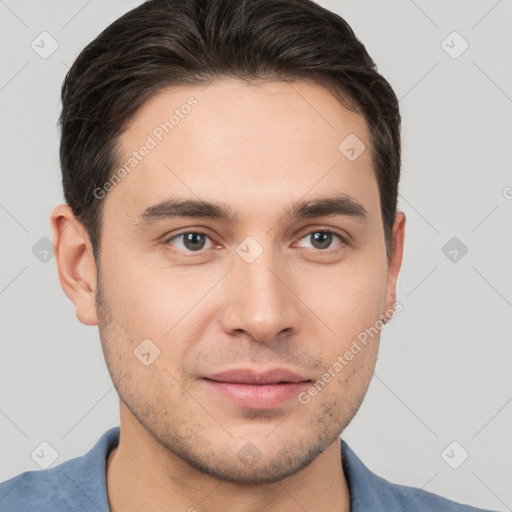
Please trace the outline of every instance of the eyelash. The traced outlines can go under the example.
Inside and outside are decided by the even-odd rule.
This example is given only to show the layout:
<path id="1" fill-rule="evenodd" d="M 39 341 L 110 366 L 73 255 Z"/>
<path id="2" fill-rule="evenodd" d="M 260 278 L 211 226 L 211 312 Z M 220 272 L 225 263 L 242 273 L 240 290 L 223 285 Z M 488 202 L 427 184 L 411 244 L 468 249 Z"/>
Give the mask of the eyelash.
<path id="1" fill-rule="evenodd" d="M 201 235 L 206 237 L 213 241 L 211 237 L 206 232 L 199 230 L 189 230 L 176 234 L 164 241 L 165 245 L 172 247 L 173 250 L 178 253 L 185 253 L 191 256 L 204 254 L 203 253 L 209 249 L 203 249 L 196 251 L 184 250 L 173 248 L 170 242 L 186 234 L 191 234 Z M 321 249 L 311 249 L 321 253 L 329 253 L 338 250 L 343 246 L 348 245 L 346 238 L 337 232 L 330 229 L 315 229 L 306 233 L 299 238 L 299 241 L 308 236 L 310 236 L 315 233 L 331 234 L 338 238 L 341 242 L 335 248 Z"/>

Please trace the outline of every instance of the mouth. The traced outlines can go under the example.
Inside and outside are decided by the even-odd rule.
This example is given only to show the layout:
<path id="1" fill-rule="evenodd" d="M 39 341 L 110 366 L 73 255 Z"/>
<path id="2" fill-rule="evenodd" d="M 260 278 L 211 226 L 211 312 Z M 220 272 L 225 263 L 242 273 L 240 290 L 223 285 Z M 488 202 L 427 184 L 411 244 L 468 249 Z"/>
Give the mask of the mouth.
<path id="1" fill-rule="evenodd" d="M 312 380 L 286 369 L 278 368 L 259 373 L 251 369 L 236 369 L 206 376 L 202 378 L 209 389 L 220 395 L 229 399 L 234 403 L 243 407 L 255 409 L 269 409 L 277 407 L 293 398 L 297 397 L 301 390 L 310 385 Z"/>

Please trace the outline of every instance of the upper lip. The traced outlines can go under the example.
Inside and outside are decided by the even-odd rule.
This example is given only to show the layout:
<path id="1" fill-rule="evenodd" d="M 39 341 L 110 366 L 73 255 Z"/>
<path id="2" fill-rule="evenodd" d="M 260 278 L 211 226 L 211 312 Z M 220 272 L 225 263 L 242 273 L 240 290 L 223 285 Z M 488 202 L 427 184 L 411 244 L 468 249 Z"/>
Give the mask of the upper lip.
<path id="1" fill-rule="evenodd" d="M 276 384 L 281 382 L 294 383 L 308 381 L 310 380 L 298 374 L 286 369 L 277 368 L 261 372 L 257 372 L 252 369 L 235 369 L 205 376 L 203 378 L 214 381 L 244 384 L 262 385 L 263 384 Z"/>

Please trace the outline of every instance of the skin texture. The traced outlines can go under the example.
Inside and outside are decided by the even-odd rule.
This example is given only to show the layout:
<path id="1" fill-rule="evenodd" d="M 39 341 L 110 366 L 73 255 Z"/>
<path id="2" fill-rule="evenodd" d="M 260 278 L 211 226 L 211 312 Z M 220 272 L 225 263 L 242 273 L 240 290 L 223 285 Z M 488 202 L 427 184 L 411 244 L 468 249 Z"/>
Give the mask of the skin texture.
<path id="1" fill-rule="evenodd" d="M 111 510 L 289 511 L 350 510 L 349 492 L 341 466 L 339 436 L 357 412 L 367 390 L 377 358 L 379 336 L 375 336 L 307 405 L 295 397 L 275 407 L 261 410 L 238 405 L 208 387 L 202 376 L 235 368 L 252 368 L 260 372 L 273 368 L 287 368 L 315 382 L 348 350 L 355 337 L 392 309 L 403 250 L 405 214 L 398 212 L 393 229 L 392 258 L 387 261 L 378 187 L 371 161 L 369 131 L 363 118 L 345 109 L 325 88 L 309 82 L 250 84 L 227 78 L 204 86 L 183 86 L 164 90 L 145 104 L 120 139 L 121 164 L 146 141 L 149 134 L 193 96 L 198 104 L 104 197 L 99 279 L 87 233 L 65 204 L 55 207 L 51 218 L 60 280 L 64 291 L 75 305 L 78 319 L 86 325 L 98 325 L 107 366 L 120 397 L 121 434 L 119 447 L 109 455 L 107 485 Z M 223 203 L 239 214 L 236 222 L 205 218 L 166 218 L 141 226 L 136 222 L 145 209 L 170 197 Z M 343 215 L 293 219 L 288 215 L 295 203 L 334 195 L 346 194 L 366 208 L 366 217 Z M 357 159 L 351 162 L 337 148 L 349 134 L 355 134 L 367 147 Z M 133 353 L 145 338 L 157 346 L 161 354 L 147 367 Z M 254 238 L 263 252 L 250 264 L 236 250 L 247 237 Z M 178 234 L 199 232 L 206 233 L 204 248 L 194 252 Z M 324 229 L 335 233 L 328 248 L 318 248 L 311 235 Z M 238 456 L 244 447 L 260 455 L 253 465 Z M 254 252 L 258 246 L 243 246 Z"/>

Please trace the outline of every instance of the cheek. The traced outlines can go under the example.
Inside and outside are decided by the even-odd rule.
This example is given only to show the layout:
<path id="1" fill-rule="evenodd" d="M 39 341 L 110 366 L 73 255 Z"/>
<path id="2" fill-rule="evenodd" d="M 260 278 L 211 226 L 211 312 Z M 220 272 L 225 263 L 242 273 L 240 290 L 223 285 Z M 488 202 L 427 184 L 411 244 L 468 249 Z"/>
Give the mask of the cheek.
<path id="1" fill-rule="evenodd" d="M 342 343 L 349 341 L 366 328 L 373 326 L 385 309 L 386 282 L 387 278 L 386 267 L 376 260 L 364 265 L 347 265 L 336 268 L 322 276 L 318 275 L 310 282 L 315 282 L 317 286 L 312 286 L 308 283 L 305 289 L 304 301 L 312 306 L 311 307 L 323 322 L 329 328 L 326 333 Z"/>
<path id="2" fill-rule="evenodd" d="M 114 313 L 132 330 L 145 337 L 154 337 L 161 340 L 176 325 L 177 329 L 191 320 L 196 312 L 195 308 L 222 274 L 215 269 L 207 274 L 199 272 L 191 266 L 178 268 L 166 265 L 164 260 L 150 263 L 146 255 L 129 253 L 122 256 L 118 254 L 103 266 L 102 273 L 107 276 L 105 285 Z"/>

